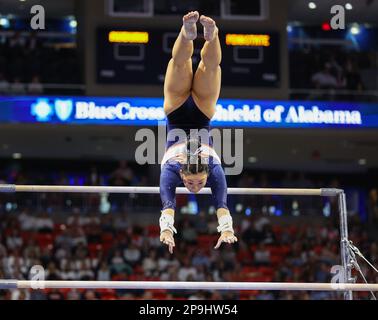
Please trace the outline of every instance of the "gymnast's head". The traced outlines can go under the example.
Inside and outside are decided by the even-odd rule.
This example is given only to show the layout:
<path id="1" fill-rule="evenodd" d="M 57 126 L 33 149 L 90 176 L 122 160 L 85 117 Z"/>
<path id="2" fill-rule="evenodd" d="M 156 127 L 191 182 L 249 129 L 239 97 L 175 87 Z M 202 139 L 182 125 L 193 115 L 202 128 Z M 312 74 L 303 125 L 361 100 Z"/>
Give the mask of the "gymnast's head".
<path id="1" fill-rule="evenodd" d="M 186 162 L 183 163 L 181 167 L 180 173 L 183 183 L 187 189 L 191 192 L 196 193 L 200 191 L 206 184 L 208 176 L 209 171 L 209 167 L 204 159 L 201 154 L 201 144 L 200 139 L 194 138 L 196 139 L 190 139 L 187 141 L 186 154 Z"/>

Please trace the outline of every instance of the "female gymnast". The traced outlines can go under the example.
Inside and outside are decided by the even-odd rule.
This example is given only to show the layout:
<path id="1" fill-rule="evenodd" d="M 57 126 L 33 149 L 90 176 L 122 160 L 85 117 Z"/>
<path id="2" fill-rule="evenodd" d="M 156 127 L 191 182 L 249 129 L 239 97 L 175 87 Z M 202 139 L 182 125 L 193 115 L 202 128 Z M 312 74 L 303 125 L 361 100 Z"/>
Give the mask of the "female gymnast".
<path id="1" fill-rule="evenodd" d="M 217 211 L 217 216 L 219 225 L 217 229 L 221 234 L 215 248 L 219 248 L 222 243 L 233 243 L 237 241 L 233 228 L 233 221 L 227 206 L 227 188 L 225 176 L 220 159 L 212 147 L 212 140 L 209 134 L 210 130 L 210 119 L 214 116 L 216 103 L 220 93 L 221 81 L 221 49 L 218 34 L 218 29 L 214 20 L 203 15 L 199 17 L 198 11 L 192 11 L 183 17 L 183 25 L 172 51 L 172 56 L 167 68 L 164 86 L 164 108 L 168 121 L 168 127 L 166 151 L 161 165 L 160 186 L 160 193 L 163 206 L 160 219 L 160 241 L 167 245 L 171 254 L 175 245 L 173 235 L 177 232 L 174 226 L 174 217 L 176 204 L 175 199 L 176 187 L 182 183 L 190 192 L 197 193 L 206 185 L 211 188 Z M 193 41 L 197 36 L 197 29 L 196 24 L 198 19 L 203 26 L 205 43 L 201 51 L 201 60 L 193 78 L 192 62 Z M 208 135 L 207 143 L 199 136 L 195 137 L 191 135 L 194 129 L 205 131 Z M 185 135 L 183 139 L 176 135 L 177 129 L 184 130 Z"/>

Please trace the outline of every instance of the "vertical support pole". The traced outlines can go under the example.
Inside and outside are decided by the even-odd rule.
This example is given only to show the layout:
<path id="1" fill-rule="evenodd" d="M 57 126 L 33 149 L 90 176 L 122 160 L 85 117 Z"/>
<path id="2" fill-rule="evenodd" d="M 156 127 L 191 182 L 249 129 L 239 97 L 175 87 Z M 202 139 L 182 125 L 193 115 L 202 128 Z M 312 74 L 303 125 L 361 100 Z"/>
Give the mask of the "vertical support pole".
<path id="1" fill-rule="evenodd" d="M 340 245 L 341 259 L 343 270 L 344 279 L 344 283 L 349 283 L 351 279 L 351 267 L 352 269 L 351 260 L 349 255 L 348 244 L 348 228 L 347 215 L 346 196 L 344 192 L 341 192 L 338 196 L 339 205 L 340 223 L 340 235 L 341 239 Z M 353 291 L 346 291 L 344 294 L 344 300 L 353 300 Z"/>

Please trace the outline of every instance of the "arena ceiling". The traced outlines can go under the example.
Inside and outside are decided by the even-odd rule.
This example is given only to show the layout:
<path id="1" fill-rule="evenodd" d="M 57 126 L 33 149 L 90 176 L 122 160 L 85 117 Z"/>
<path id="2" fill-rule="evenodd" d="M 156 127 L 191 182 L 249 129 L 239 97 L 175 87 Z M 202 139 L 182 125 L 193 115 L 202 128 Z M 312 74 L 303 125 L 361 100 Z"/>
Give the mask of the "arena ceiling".
<path id="1" fill-rule="evenodd" d="M 34 5 L 41 5 L 44 7 L 46 16 L 50 18 L 59 17 L 63 17 L 73 15 L 75 11 L 75 0 L 26 0 L 22 1 L 18 0 L 1 0 L 0 13 L 2 15 L 11 14 L 20 17 L 25 17 L 30 16 L 30 8 Z"/>
<path id="2" fill-rule="evenodd" d="M 308 4 L 312 1 L 306 0 L 289 0 L 289 21 L 296 21 L 304 23 L 313 24 L 321 23 L 329 20 L 331 15 L 330 10 L 331 6 L 336 4 L 345 6 L 348 3 L 352 5 L 352 10 L 346 10 L 346 23 L 352 23 L 356 22 L 361 23 L 366 23 L 377 24 L 378 20 L 378 0 L 312 0 L 316 5 L 316 9 L 310 9 Z"/>
<path id="3" fill-rule="evenodd" d="M 289 20 L 305 23 L 320 23 L 329 20 L 330 14 L 330 7 L 334 4 L 344 5 L 349 2 L 354 8 L 346 11 L 346 22 L 360 22 L 377 24 L 378 10 L 378 0 L 311 0 L 317 5 L 316 9 L 312 10 L 309 7 L 310 0 L 287 0 L 289 3 Z M 30 15 L 30 8 L 32 5 L 39 4 L 44 6 L 47 17 L 62 17 L 75 14 L 75 1 L 82 1 L 80 0 L 66 0 L 62 1 L 54 0 L 26 0 L 22 1 L 18 0 L 1 0 L 0 14 L 12 14 L 20 16 L 26 16 Z M 273 3 L 283 1 L 281 0 L 271 0 Z"/>

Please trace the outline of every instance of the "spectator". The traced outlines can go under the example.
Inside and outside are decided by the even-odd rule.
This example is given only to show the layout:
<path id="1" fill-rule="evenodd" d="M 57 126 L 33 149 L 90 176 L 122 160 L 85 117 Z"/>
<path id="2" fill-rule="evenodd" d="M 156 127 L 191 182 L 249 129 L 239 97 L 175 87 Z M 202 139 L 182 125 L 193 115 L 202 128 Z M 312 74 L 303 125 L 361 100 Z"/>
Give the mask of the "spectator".
<path id="1" fill-rule="evenodd" d="M 192 226 L 189 220 L 185 220 L 183 225 L 182 228 L 182 236 L 183 240 L 191 244 L 195 244 L 197 240 L 197 232 Z"/>
<path id="2" fill-rule="evenodd" d="M 113 274 L 115 275 L 127 272 L 125 273 L 131 274 L 133 270 L 132 271 L 132 267 L 125 262 L 123 258 L 120 250 L 116 250 L 111 260 L 111 266 L 112 276 Z"/>
<path id="3" fill-rule="evenodd" d="M 179 266 L 179 262 L 171 256 L 169 252 L 165 251 L 163 255 L 159 257 L 158 262 L 158 269 L 161 273 L 162 272 L 172 266 L 177 267 Z"/>
<path id="4" fill-rule="evenodd" d="M 129 247 L 124 250 L 124 257 L 127 262 L 131 265 L 133 266 L 137 264 L 140 261 L 141 257 L 141 253 L 138 247 L 136 247 L 132 242 Z"/>
<path id="5" fill-rule="evenodd" d="M 131 185 L 133 181 L 134 177 L 134 175 L 133 170 L 129 167 L 127 162 L 123 160 L 119 162 L 119 164 L 118 168 L 111 173 L 110 178 L 110 183 L 111 185 L 120 186 L 124 186 Z"/>
<path id="6" fill-rule="evenodd" d="M 64 263 L 61 267 L 60 278 L 63 280 L 79 280 L 79 274 L 72 268 L 70 263 L 68 262 L 66 263 Z"/>
<path id="7" fill-rule="evenodd" d="M 210 261 L 207 255 L 204 254 L 203 250 L 199 249 L 199 251 L 198 249 L 193 257 L 192 261 L 192 265 L 196 267 L 198 266 L 202 266 L 209 267 L 210 265 Z"/>
<path id="8" fill-rule="evenodd" d="M 133 170 L 129 167 L 127 162 L 123 160 L 119 162 L 119 165 L 117 169 L 113 171 L 110 175 L 109 180 L 110 185 L 117 186 L 126 186 L 131 185 L 134 179 L 134 175 Z M 125 204 L 126 198 L 125 200 L 125 195 L 113 193 L 108 197 L 113 206 L 113 210 L 123 210 Z"/>
<path id="9" fill-rule="evenodd" d="M 369 193 L 368 204 L 368 218 L 371 226 L 372 226 L 376 229 L 378 229 L 378 189 L 376 188 L 372 189 L 371 189 Z"/>
<path id="10" fill-rule="evenodd" d="M 95 276 L 95 275 L 88 260 L 83 260 L 85 261 L 82 261 L 81 267 L 79 271 L 79 276 L 80 280 L 87 281 L 94 280 Z"/>
<path id="11" fill-rule="evenodd" d="M 82 300 L 97 300 L 98 298 L 96 292 L 93 290 L 88 289 L 87 291 L 86 289 L 82 295 Z"/>
<path id="12" fill-rule="evenodd" d="M 74 289 L 70 290 L 67 294 L 66 299 L 69 300 L 80 300 L 80 294 L 77 289 Z"/>
<path id="13" fill-rule="evenodd" d="M 17 290 L 12 290 L 11 296 L 11 300 L 29 300 L 30 298 L 30 292 L 26 290 L 16 289 Z"/>
<path id="14" fill-rule="evenodd" d="M 204 211 L 200 211 L 200 212 L 195 221 L 195 230 L 197 230 L 198 234 L 208 234 L 208 226 L 206 217 L 206 213 Z"/>
<path id="15" fill-rule="evenodd" d="M 349 59 L 348 59 L 345 66 L 344 79 L 344 85 L 347 90 L 358 91 L 362 91 L 363 89 L 363 85 L 360 73 L 358 72 L 356 67 L 354 63 Z M 348 95 L 348 99 L 353 96 L 354 95 L 350 95 L 349 97 Z"/>
<path id="16" fill-rule="evenodd" d="M 19 220 L 21 230 L 26 231 L 30 231 L 34 229 L 36 224 L 35 217 L 34 217 L 31 215 L 25 210 L 24 210 L 19 214 L 18 218 L 18 222 Z"/>
<path id="17" fill-rule="evenodd" d="M 71 232 L 71 240 L 74 246 L 81 244 L 87 245 L 87 239 L 85 235 L 84 231 L 81 227 L 77 226 L 78 227 L 72 227 Z"/>
<path id="18" fill-rule="evenodd" d="M 43 93 L 43 87 L 41 83 L 38 75 L 34 75 L 32 78 L 31 82 L 27 84 L 27 92 L 31 94 L 39 94 Z"/>
<path id="19" fill-rule="evenodd" d="M 9 91 L 10 85 L 9 83 L 5 78 L 3 73 L 0 73 L 0 94 L 8 93 Z"/>
<path id="20" fill-rule="evenodd" d="M 330 63 L 326 63 L 321 71 L 315 73 L 312 77 L 312 81 L 316 88 L 321 89 L 334 89 L 338 87 L 339 86 L 338 82 L 336 78 L 331 72 L 331 65 Z"/>
<path id="21" fill-rule="evenodd" d="M 126 230 L 129 226 L 128 217 L 126 212 L 123 212 L 116 216 L 114 223 L 114 228 L 115 226 L 116 230 Z"/>
<path id="22" fill-rule="evenodd" d="M 53 231 L 54 225 L 52 218 L 48 216 L 49 215 L 45 212 L 46 213 L 41 214 L 34 222 L 36 230 L 43 233 L 50 233 Z"/>
<path id="23" fill-rule="evenodd" d="M 22 37 L 20 31 L 15 31 L 13 35 L 9 40 L 9 47 L 12 48 L 22 48 L 25 46 L 26 42 L 24 37 Z"/>
<path id="24" fill-rule="evenodd" d="M 102 261 L 100 265 L 100 267 L 97 273 L 97 280 L 100 281 L 107 281 L 111 280 L 111 273 L 109 268 L 106 262 L 107 261 Z"/>
<path id="25" fill-rule="evenodd" d="M 260 266 L 265 265 L 269 265 L 270 263 L 270 253 L 269 251 L 263 243 L 259 244 L 254 254 L 254 262 L 255 264 Z"/>
<path id="26" fill-rule="evenodd" d="M 192 266 L 191 266 L 189 257 L 185 257 L 183 261 L 183 265 L 181 267 L 178 272 L 178 277 L 179 281 L 188 281 L 188 277 L 191 276 L 194 278 L 196 275 L 196 269 Z"/>
<path id="27" fill-rule="evenodd" d="M 26 92 L 24 84 L 22 83 L 18 77 L 15 77 L 13 81 L 10 86 L 10 93 L 13 94 L 25 94 Z"/>
<path id="28" fill-rule="evenodd" d="M 151 276 L 154 275 L 156 270 L 157 270 L 157 266 L 156 251 L 154 250 L 150 250 L 149 255 L 143 259 L 142 265 L 144 272 L 147 276 Z"/>
<path id="29" fill-rule="evenodd" d="M 50 262 L 46 271 L 45 277 L 46 275 L 46 280 L 61 280 L 60 273 L 56 266 L 54 262 Z"/>
<path id="30" fill-rule="evenodd" d="M 265 291 L 261 291 L 256 297 L 256 300 L 274 300 L 274 297 L 272 292 Z"/>
<path id="31" fill-rule="evenodd" d="M 11 250 L 15 250 L 20 248 L 23 244 L 23 240 L 18 230 L 17 229 L 13 229 L 11 232 L 11 233 L 6 239 L 7 248 Z"/>
<path id="32" fill-rule="evenodd" d="M 51 289 L 47 294 L 47 300 L 64 300 L 64 296 L 62 292 L 57 289 Z"/>

